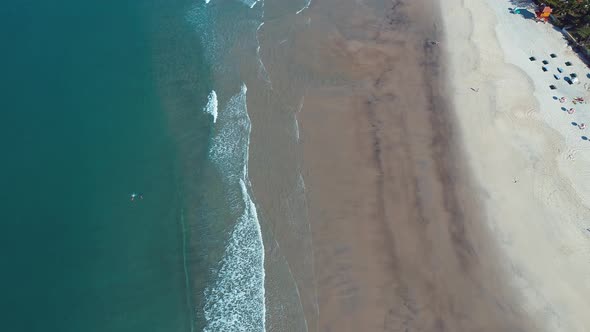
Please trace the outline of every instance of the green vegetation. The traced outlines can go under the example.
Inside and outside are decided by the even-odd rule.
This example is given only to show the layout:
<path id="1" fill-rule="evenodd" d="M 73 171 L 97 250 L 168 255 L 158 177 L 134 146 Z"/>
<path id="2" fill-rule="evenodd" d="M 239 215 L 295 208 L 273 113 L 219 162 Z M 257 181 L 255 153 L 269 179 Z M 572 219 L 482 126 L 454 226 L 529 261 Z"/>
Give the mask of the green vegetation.
<path id="1" fill-rule="evenodd" d="M 581 43 L 585 43 L 586 45 L 589 41 L 590 43 L 590 25 L 586 25 L 588 26 L 584 26 L 576 31 Z"/>
<path id="2" fill-rule="evenodd" d="M 545 3 L 553 8 L 553 14 L 554 18 L 553 23 L 562 27 L 567 27 L 568 31 L 576 38 L 581 45 L 587 48 L 590 47 L 590 0 L 543 0 L 545 1 L 534 0 L 538 4 Z"/>
<path id="3" fill-rule="evenodd" d="M 544 3 L 550 6 L 554 9 L 554 15 L 560 16 L 570 14 L 576 16 L 590 15 L 590 0 L 549 0 L 539 1 L 535 0 L 536 4 Z"/>

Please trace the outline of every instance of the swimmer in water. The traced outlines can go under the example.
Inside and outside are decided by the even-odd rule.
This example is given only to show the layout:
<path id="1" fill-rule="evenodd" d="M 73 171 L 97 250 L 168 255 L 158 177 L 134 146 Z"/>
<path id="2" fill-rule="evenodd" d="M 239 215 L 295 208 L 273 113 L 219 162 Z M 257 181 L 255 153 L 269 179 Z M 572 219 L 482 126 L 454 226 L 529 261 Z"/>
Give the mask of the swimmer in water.
<path id="1" fill-rule="evenodd" d="M 141 193 L 135 193 L 135 192 L 130 195 L 130 199 L 131 201 L 135 201 L 137 199 L 143 200 L 143 194 Z"/>

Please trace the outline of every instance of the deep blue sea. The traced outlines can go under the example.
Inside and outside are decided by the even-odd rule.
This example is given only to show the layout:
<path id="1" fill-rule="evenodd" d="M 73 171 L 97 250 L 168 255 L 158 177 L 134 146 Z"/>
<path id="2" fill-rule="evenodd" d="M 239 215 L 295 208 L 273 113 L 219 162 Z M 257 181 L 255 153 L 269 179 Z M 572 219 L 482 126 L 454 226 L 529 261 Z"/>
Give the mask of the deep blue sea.
<path id="1" fill-rule="evenodd" d="M 0 34 L 5 42 L 2 51 L 0 146 L 2 150 L 0 204 L 2 267 L 0 275 L 2 315 L 1 331 L 98 331 L 265 331 L 265 254 L 260 222 L 248 172 L 251 125 L 247 103 L 249 93 L 242 68 L 252 67 L 261 86 L 270 88 L 270 79 L 260 58 L 257 32 L 264 22 L 264 3 L 253 0 L 171 1 L 156 0 L 128 1 L 44 2 L 23 0 L 6 3 L 0 9 Z M 306 1 L 295 6 L 284 2 L 291 11 L 300 10 Z"/>

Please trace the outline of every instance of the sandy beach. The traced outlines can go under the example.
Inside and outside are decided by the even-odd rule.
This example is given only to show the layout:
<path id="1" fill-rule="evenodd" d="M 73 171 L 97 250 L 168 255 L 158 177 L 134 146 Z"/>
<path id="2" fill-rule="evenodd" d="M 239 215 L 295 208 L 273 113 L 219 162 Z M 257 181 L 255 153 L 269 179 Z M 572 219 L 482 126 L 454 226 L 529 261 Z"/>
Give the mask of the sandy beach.
<path id="1" fill-rule="evenodd" d="M 318 294 L 317 312 L 308 309 L 308 318 L 317 314 L 317 324 L 308 324 L 309 331 L 532 331 L 537 330 L 513 293 L 512 282 L 483 210 L 481 185 L 471 182 L 471 171 L 462 151 L 464 139 L 456 120 L 447 95 L 455 91 L 447 88 L 445 45 L 442 24 L 438 17 L 438 3 L 431 1 L 391 1 L 368 5 L 358 1 L 324 1 L 315 3 L 310 10 L 311 23 L 321 21 L 321 30 L 311 32 L 303 38 L 306 48 L 319 50 L 313 58 L 315 69 L 330 78 L 338 71 L 346 79 L 322 84 L 307 91 L 299 117 L 302 133 L 304 168 L 314 249 L 316 283 Z"/>
<path id="2" fill-rule="evenodd" d="M 287 20 L 268 20 L 260 31 L 261 52 L 273 93 L 249 96 L 249 106 L 280 100 L 264 112 L 253 112 L 253 188 L 272 235 L 266 242 L 269 274 L 277 274 L 271 259 L 277 256 L 296 288 L 298 302 L 288 305 L 302 312 L 306 331 L 586 331 L 590 323 L 590 214 L 590 132 L 577 126 L 590 123 L 590 104 L 572 104 L 574 97 L 589 97 L 589 71 L 568 47 L 562 33 L 549 24 L 538 23 L 508 9 L 530 5 L 530 1 L 502 0 L 392 0 L 313 0 L 309 8 Z M 278 332 L 286 309 L 266 320 Z M 292 177 L 264 166 L 276 158 L 281 170 L 290 170 Z M 282 298 L 266 297 L 270 308 L 281 308 L 285 302 Z M 576 72 L 580 83 L 570 85 L 562 78 Z M 293 121 L 290 131 L 272 124 Z M 269 189 L 282 183 L 278 196 Z M 284 288 L 267 282 L 267 290 Z M 304 211 L 305 217 L 289 211 Z"/>
<path id="3" fill-rule="evenodd" d="M 586 331 L 590 325 L 590 269 L 589 194 L 590 178 L 588 173 L 590 144 L 583 136 L 589 134 L 576 125 L 590 121 L 590 107 L 586 104 L 574 105 L 571 101 L 576 97 L 588 98 L 589 70 L 568 47 L 563 35 L 549 24 L 537 23 L 520 15 L 509 13 L 515 6 L 532 8 L 529 1 L 511 1 L 453 0 L 444 2 L 443 15 L 448 36 L 446 49 L 449 53 L 454 104 L 469 164 L 474 173 L 486 215 L 486 223 L 500 247 L 509 282 L 523 310 L 545 331 Z M 571 73 L 577 73 L 581 83 L 570 85 L 562 79 L 556 81 L 557 67 L 564 69 L 563 77 Z M 547 60 L 549 70 L 543 73 L 541 60 Z M 562 104 L 554 98 L 566 97 L 568 102 Z M 563 111 L 574 107 L 574 115 Z M 551 90 L 549 84 L 554 84 L 557 89 Z M 538 60 L 529 61 L 532 55 Z M 573 66 L 565 66 L 567 60 Z"/>

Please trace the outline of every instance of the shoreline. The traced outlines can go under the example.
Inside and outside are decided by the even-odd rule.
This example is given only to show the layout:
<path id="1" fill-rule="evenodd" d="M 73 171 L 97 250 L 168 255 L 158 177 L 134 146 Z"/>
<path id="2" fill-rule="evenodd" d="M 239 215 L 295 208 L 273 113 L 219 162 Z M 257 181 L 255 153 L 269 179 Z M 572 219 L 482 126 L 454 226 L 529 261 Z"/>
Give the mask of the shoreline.
<path id="1" fill-rule="evenodd" d="M 584 313 L 590 311 L 590 303 L 585 299 L 590 293 L 590 286 L 587 281 L 590 271 L 586 263 L 590 248 L 583 220 L 590 217 L 588 206 L 590 181 L 581 170 L 590 165 L 590 146 L 579 136 L 584 134 L 570 123 L 590 120 L 585 113 L 586 105 L 579 105 L 575 117 L 559 110 L 563 105 L 552 99 L 554 95 L 567 95 L 570 100 L 581 92 L 579 86 L 562 84 L 541 71 L 541 60 L 547 58 L 554 67 L 567 60 L 572 62 L 576 72 L 586 75 L 587 68 L 577 65 L 583 61 L 572 55 L 562 38 L 549 26 L 537 25 L 517 15 L 508 14 L 509 2 L 469 1 L 450 0 L 443 7 L 447 37 L 454 105 L 465 147 L 468 163 L 474 174 L 486 213 L 487 225 L 500 247 L 505 271 L 522 310 L 547 331 L 584 331 L 590 321 Z M 558 63 L 547 56 L 552 52 L 557 53 Z M 538 57 L 537 64 L 527 60 L 530 55 Z M 559 87 L 553 92 L 547 88 L 550 83 Z M 473 86 L 478 86 L 478 92 L 470 91 Z M 465 26 L 471 26 L 470 32 L 465 30 Z M 471 22 L 476 16 L 478 24 Z"/>

